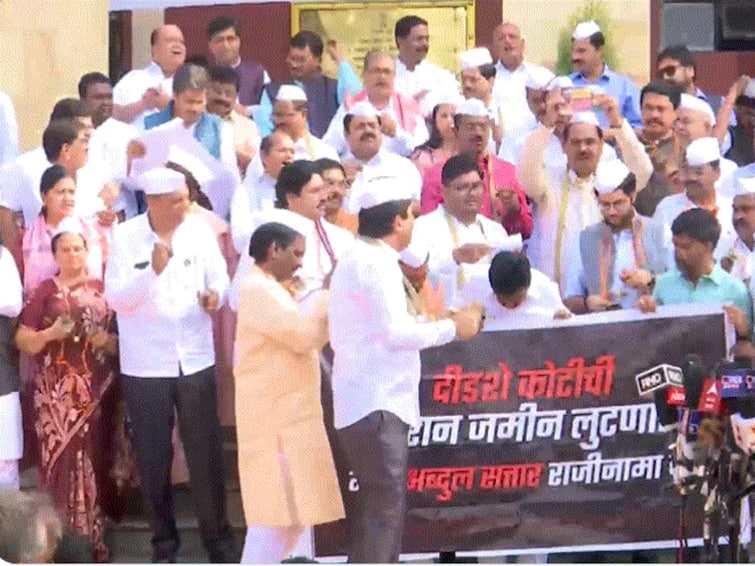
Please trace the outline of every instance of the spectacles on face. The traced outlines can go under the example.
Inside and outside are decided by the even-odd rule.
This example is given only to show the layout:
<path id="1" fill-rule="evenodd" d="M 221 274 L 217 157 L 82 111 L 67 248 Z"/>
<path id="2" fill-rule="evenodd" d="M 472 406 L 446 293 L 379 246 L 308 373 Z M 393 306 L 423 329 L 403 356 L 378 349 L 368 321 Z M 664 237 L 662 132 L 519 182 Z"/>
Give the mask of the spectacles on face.
<path id="1" fill-rule="evenodd" d="M 662 78 L 674 76 L 676 72 L 680 65 L 668 65 L 658 70 L 658 76 Z"/>

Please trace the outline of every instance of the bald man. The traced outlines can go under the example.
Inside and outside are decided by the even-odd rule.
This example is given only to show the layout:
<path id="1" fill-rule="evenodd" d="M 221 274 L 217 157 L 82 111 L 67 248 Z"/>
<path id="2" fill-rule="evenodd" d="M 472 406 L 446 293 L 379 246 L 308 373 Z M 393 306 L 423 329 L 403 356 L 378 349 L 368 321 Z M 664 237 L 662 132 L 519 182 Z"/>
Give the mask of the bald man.
<path id="1" fill-rule="evenodd" d="M 145 68 L 132 70 L 122 77 L 113 90 L 113 117 L 134 126 L 140 131 L 144 131 L 144 117 L 157 111 L 164 110 L 171 98 L 173 76 L 178 68 L 183 65 L 186 55 L 183 33 L 177 25 L 163 25 L 153 30 L 150 40 L 152 62 Z"/>

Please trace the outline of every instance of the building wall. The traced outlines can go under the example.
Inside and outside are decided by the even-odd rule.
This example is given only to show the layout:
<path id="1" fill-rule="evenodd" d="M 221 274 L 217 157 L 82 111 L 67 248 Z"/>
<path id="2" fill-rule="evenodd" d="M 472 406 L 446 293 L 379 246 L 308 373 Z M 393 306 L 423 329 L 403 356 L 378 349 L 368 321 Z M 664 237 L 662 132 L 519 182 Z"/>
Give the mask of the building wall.
<path id="1" fill-rule="evenodd" d="M 526 42 L 526 59 L 532 62 L 544 65 L 553 70 L 557 59 L 557 45 L 559 33 L 565 28 L 573 13 L 589 0 L 503 0 L 503 18 L 519 24 Z M 610 18 L 611 32 L 619 62 L 619 71 L 629 75 L 639 84 L 645 84 L 649 76 L 648 64 L 650 49 L 650 4 L 648 0 L 600 0 Z M 478 38 L 478 42 L 489 41 L 489 38 Z"/>
<path id="2" fill-rule="evenodd" d="M 41 136 L 54 103 L 62 97 L 77 96 L 77 83 L 82 74 L 92 71 L 108 72 L 108 0 L 1 0 L 0 6 L 0 88 L 12 97 L 19 122 L 19 139 L 22 151 L 41 144 Z"/>

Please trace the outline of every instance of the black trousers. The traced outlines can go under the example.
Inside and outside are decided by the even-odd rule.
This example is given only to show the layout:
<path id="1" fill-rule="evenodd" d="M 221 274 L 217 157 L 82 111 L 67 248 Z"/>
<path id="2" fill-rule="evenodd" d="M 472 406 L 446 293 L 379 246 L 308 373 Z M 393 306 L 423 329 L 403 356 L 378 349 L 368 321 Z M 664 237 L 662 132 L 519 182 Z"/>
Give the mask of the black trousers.
<path id="1" fill-rule="evenodd" d="M 232 532 L 226 514 L 226 498 L 222 460 L 222 440 L 216 405 L 214 366 L 190 375 L 182 375 L 175 378 L 145 378 L 122 375 L 122 387 L 127 406 L 141 482 L 140 487 L 145 506 L 149 514 L 153 533 L 152 543 L 154 561 L 167 561 L 174 559 L 180 543 L 174 515 L 170 472 L 173 454 L 171 442 L 175 408 L 178 418 L 180 434 L 185 450 L 190 478 L 191 496 L 203 543 L 208 552 L 211 562 L 239 562 Z"/>
<path id="2" fill-rule="evenodd" d="M 353 516 L 347 517 L 351 533 L 351 543 L 349 553 L 349 563 L 397 563 L 400 555 L 406 508 L 406 492 L 408 451 L 407 438 L 409 426 L 390 411 L 375 411 L 348 427 L 338 430 L 339 441 L 359 484 L 359 490 L 355 492 L 350 511 Z"/>

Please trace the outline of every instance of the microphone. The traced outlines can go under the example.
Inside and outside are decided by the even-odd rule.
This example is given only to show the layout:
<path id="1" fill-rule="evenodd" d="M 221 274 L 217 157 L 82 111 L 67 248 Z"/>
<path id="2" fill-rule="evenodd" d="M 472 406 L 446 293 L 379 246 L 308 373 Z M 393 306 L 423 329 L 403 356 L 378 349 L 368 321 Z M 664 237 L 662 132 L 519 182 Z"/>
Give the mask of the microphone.
<path id="1" fill-rule="evenodd" d="M 681 369 L 683 378 L 682 379 L 685 399 L 684 406 L 691 409 L 697 410 L 700 403 L 706 376 L 706 372 L 701 359 L 697 354 L 690 354 L 685 357 L 682 363 Z"/>
<path id="2" fill-rule="evenodd" d="M 654 403 L 659 421 L 665 430 L 673 429 L 678 422 L 678 410 L 667 401 L 667 392 L 675 388 L 681 389 L 682 383 L 682 372 L 681 368 L 668 364 L 661 364 L 635 375 L 635 382 L 638 393 L 641 397 L 653 397 Z"/>

